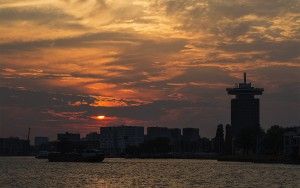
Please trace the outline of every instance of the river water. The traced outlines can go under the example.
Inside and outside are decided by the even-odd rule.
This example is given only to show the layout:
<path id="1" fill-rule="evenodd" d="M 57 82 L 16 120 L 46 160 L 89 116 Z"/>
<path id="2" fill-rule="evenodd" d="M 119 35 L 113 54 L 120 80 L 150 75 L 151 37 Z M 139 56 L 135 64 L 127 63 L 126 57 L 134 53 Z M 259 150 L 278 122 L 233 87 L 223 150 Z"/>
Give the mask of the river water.
<path id="1" fill-rule="evenodd" d="M 300 187 L 300 166 L 295 165 L 275 164 L 259 164 L 230 162 L 221 162 L 210 160 L 195 160 L 173 159 L 127 159 L 111 158 L 105 159 L 103 163 L 50 163 L 45 160 L 39 160 L 32 157 L 0 157 L 0 187 L 201 187 L 206 188 L 229 187 L 264 187 L 268 188 L 283 187 L 289 187 L 294 188 Z"/>

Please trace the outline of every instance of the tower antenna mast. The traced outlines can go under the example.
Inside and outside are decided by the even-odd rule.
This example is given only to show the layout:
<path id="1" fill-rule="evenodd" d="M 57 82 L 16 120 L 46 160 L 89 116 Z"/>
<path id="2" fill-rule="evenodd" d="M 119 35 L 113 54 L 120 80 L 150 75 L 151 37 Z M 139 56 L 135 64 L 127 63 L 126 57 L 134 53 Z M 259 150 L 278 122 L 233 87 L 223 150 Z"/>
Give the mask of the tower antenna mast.
<path id="1" fill-rule="evenodd" d="M 30 138 L 30 128 L 29 126 L 27 137 L 28 142 Z"/>

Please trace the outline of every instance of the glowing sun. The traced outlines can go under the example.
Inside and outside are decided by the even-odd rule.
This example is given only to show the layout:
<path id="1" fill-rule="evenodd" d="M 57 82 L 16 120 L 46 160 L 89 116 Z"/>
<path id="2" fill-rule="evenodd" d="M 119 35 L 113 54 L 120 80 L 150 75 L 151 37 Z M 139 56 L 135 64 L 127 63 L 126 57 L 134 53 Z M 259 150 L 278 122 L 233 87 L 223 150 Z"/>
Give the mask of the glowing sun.
<path id="1" fill-rule="evenodd" d="M 98 118 L 97 119 L 101 120 L 105 119 L 105 116 L 104 115 L 100 115 L 96 117 Z"/>

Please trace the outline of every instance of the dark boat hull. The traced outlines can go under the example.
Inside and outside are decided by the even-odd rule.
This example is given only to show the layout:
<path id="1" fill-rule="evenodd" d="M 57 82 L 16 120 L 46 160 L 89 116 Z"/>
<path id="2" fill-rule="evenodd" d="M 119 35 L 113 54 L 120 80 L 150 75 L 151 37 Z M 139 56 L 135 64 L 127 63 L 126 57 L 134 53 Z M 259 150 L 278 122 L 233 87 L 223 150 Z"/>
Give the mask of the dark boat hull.
<path id="1" fill-rule="evenodd" d="M 49 162 L 88 162 L 92 163 L 101 162 L 104 160 L 104 155 L 87 156 L 83 156 L 79 154 L 69 154 L 53 153 L 54 154 L 49 154 L 48 159 Z"/>

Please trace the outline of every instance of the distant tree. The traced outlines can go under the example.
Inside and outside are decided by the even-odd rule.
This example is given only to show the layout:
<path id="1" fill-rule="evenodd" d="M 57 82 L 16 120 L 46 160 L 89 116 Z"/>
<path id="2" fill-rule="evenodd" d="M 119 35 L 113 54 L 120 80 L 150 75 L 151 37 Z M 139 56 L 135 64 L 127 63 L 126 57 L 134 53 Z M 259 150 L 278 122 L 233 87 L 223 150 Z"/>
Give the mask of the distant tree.
<path id="1" fill-rule="evenodd" d="M 211 143 L 210 139 L 204 137 L 200 139 L 201 149 L 202 152 L 211 152 Z"/>
<path id="2" fill-rule="evenodd" d="M 225 143 L 225 153 L 228 154 L 232 154 L 232 138 L 233 140 L 232 135 L 232 126 L 229 124 L 227 124 L 226 127 Z"/>
<path id="3" fill-rule="evenodd" d="M 285 129 L 277 125 L 275 125 L 268 129 L 265 135 L 264 141 L 265 151 L 266 154 L 277 155 L 278 155 L 282 154 L 283 150 L 283 139 L 284 131 Z"/>
<path id="4" fill-rule="evenodd" d="M 217 153 L 223 153 L 224 149 L 224 133 L 223 124 L 219 124 L 217 128 L 216 135 L 214 141 L 215 139 L 215 146 L 214 146 L 216 154 Z"/>
<path id="5" fill-rule="evenodd" d="M 235 149 L 239 149 L 244 153 L 242 154 L 247 155 L 251 153 L 256 153 L 258 141 L 260 139 L 261 135 L 261 130 L 259 126 L 257 127 L 246 127 L 242 129 L 237 133 L 236 134 L 234 138 L 234 145 Z"/>

